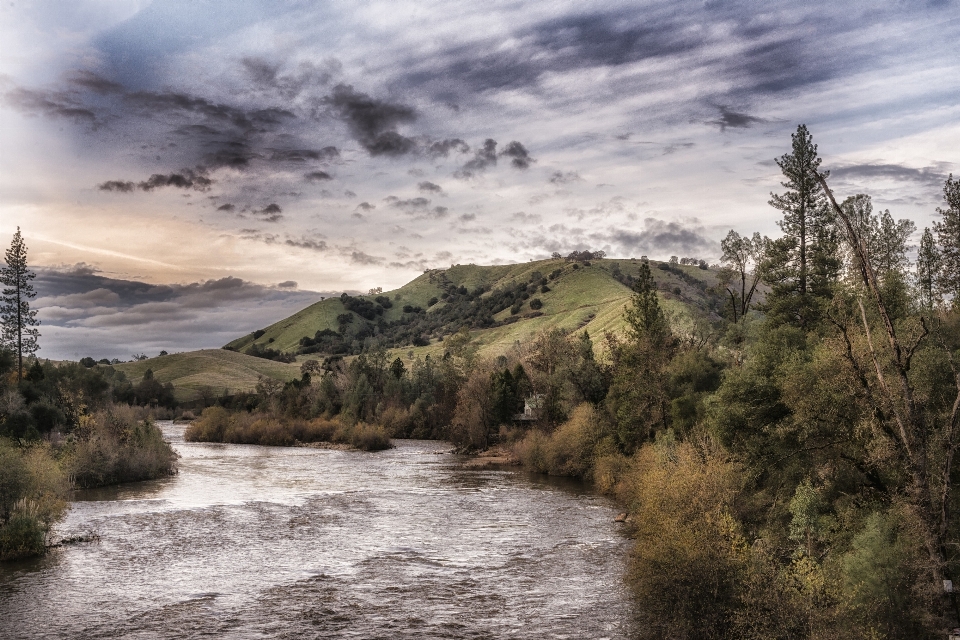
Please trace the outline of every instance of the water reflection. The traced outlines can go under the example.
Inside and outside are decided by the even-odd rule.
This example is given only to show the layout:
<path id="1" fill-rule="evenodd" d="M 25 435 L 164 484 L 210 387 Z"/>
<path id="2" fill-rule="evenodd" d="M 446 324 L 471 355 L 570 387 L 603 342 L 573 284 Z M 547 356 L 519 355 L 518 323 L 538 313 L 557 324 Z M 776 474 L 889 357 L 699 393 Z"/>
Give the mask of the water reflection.
<path id="1" fill-rule="evenodd" d="M 399 440 L 397 449 L 375 453 L 183 443 L 182 427 L 166 423 L 162 426 L 182 457 L 178 477 L 80 493 L 58 535 L 97 533 L 101 542 L 64 547 L 46 558 L 0 567 L 0 617 L 11 637 L 194 637 L 205 633 L 233 637 L 405 637 L 428 638 L 501 637 L 630 637 L 631 606 L 621 581 L 626 543 L 615 528 L 612 505 L 573 482 L 511 471 L 464 469 L 445 443 Z"/>

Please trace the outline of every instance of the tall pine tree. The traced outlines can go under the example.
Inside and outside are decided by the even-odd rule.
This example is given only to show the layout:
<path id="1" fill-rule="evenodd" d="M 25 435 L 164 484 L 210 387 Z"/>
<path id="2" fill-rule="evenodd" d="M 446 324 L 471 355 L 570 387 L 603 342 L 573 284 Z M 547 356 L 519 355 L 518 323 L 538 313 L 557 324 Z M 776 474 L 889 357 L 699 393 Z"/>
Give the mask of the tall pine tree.
<path id="1" fill-rule="evenodd" d="M 952 297 L 954 306 L 960 306 L 960 179 L 954 180 L 952 173 L 945 183 L 943 190 L 947 208 L 937 208 L 937 213 L 943 216 L 941 220 L 934 223 L 934 227 L 942 255 L 942 270 L 940 276 L 940 280 L 944 293 Z"/>
<path id="2" fill-rule="evenodd" d="M 922 307 L 931 312 L 940 300 L 939 289 L 939 277 L 941 266 L 941 257 L 940 252 L 930 228 L 925 228 L 919 245 L 916 266 L 916 282 L 918 297 Z"/>
<path id="3" fill-rule="evenodd" d="M 2 338 L 3 346 L 15 352 L 18 359 L 18 379 L 23 379 L 23 358 L 32 355 L 39 349 L 38 340 L 40 331 L 36 328 L 40 323 L 36 316 L 36 310 L 31 310 L 29 302 L 36 294 L 31 283 L 35 276 L 27 267 L 27 251 L 18 226 L 10 247 L 5 254 L 5 265 L 0 268 L 0 282 L 4 286 L 0 300 L 0 323 L 2 323 Z"/>
<path id="4" fill-rule="evenodd" d="M 782 194 L 771 194 L 770 205 L 783 212 L 783 218 L 778 223 L 784 233 L 783 237 L 771 242 L 767 248 L 763 269 L 764 279 L 771 288 L 765 307 L 766 314 L 776 321 L 803 327 L 809 326 L 817 319 L 817 299 L 827 297 L 840 272 L 841 262 L 838 256 L 839 241 L 832 214 L 827 205 L 817 177 L 821 160 L 806 126 L 801 124 L 792 136 L 792 152 L 784 155 L 776 161 L 786 179 L 781 183 L 787 190 Z"/>

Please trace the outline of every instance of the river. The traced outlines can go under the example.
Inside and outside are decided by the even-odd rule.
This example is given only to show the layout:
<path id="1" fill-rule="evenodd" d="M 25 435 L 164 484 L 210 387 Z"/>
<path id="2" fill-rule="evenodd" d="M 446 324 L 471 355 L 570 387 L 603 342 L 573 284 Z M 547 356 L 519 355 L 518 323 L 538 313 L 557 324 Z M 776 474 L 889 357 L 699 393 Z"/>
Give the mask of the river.
<path id="1" fill-rule="evenodd" d="M 66 518 L 56 529 L 56 537 L 97 534 L 100 541 L 65 545 L 36 560 L 0 565 L 0 634 L 5 638 L 194 638 L 203 636 L 236 638 L 630 638 L 634 611 L 622 579 L 628 542 L 617 528 L 614 505 L 577 484 L 511 470 L 468 470 L 443 442 L 398 440 L 394 449 L 373 453 L 316 449 L 185 443 L 182 424 L 159 423 L 181 457 L 177 477 L 77 493 Z"/>

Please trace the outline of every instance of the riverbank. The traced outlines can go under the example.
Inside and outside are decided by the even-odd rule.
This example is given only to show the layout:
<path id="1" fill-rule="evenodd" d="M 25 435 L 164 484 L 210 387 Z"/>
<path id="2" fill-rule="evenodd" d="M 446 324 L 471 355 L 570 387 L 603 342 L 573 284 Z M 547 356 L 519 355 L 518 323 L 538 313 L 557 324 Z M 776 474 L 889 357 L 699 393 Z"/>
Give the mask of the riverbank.
<path id="1" fill-rule="evenodd" d="M 72 490 L 99 487 L 158 478 L 176 474 L 177 456 L 156 425 L 143 411 L 120 405 L 97 412 L 80 416 L 78 427 L 68 434 L 44 441 L 26 442 L 0 438 L 0 561 L 15 560 L 44 554 L 51 546 L 50 531 L 67 510 Z"/>

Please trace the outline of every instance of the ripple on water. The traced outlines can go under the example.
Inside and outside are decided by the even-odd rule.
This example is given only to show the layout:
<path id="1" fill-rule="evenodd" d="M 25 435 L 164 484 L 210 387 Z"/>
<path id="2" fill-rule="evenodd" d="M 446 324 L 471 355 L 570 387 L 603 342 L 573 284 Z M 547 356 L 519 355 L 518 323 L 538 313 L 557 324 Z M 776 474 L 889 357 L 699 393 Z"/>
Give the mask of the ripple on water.
<path id="1" fill-rule="evenodd" d="M 182 458 L 178 477 L 81 493 L 57 532 L 60 537 L 92 532 L 100 535 L 100 543 L 72 545 L 52 552 L 45 558 L 0 567 L 0 616 L 10 637 L 169 638 L 220 637 L 523 638 L 630 638 L 633 609 L 621 580 L 627 543 L 615 530 L 613 506 L 576 484 L 512 471 L 465 470 L 446 442 L 398 441 L 396 449 L 375 453 L 184 443 L 181 425 L 161 424 Z"/>

